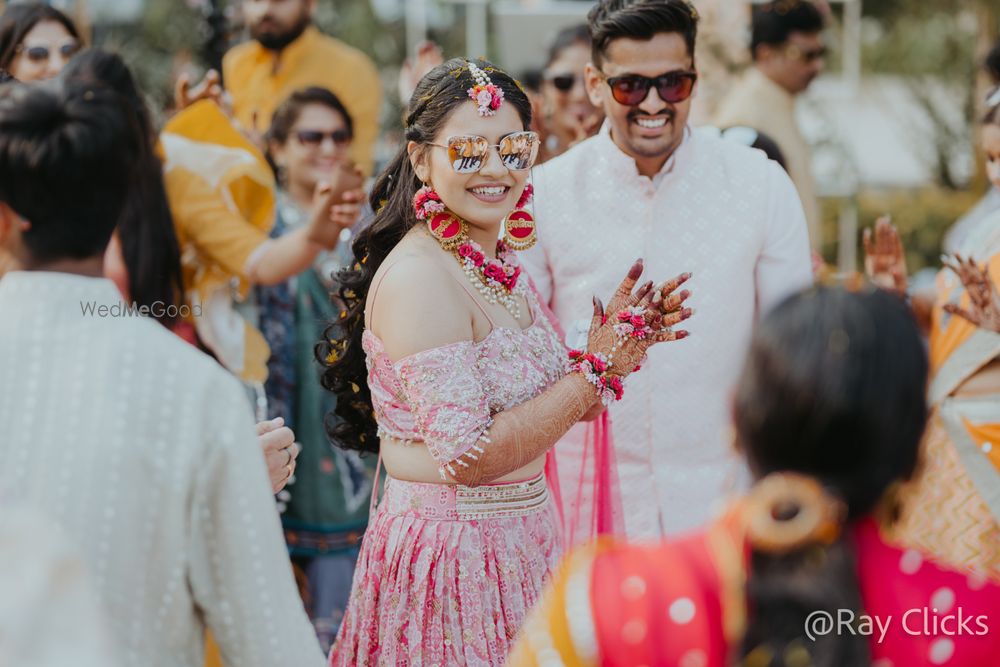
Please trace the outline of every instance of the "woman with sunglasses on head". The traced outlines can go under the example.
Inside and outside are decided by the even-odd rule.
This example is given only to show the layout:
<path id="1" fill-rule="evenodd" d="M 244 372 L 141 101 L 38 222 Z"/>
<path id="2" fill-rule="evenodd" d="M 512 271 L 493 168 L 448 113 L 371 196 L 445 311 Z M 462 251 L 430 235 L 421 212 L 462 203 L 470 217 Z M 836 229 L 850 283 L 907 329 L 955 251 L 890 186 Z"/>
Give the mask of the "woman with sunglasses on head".
<path id="1" fill-rule="evenodd" d="M 370 197 L 377 217 L 354 241 L 355 268 L 340 274 L 347 338 L 337 340 L 335 330 L 316 352 L 329 365 L 323 381 L 338 397 L 336 417 L 329 420 L 331 438 L 340 447 L 379 453 L 388 473 L 384 494 L 364 539 L 347 614 L 331 654 L 331 665 L 418 664 L 501 665 L 512 639 L 561 552 L 560 532 L 543 469 L 547 452 L 572 424 L 600 413 L 603 404 L 623 395 L 622 380 L 638 368 L 649 346 L 686 335 L 663 329 L 686 319 L 682 313 L 664 314 L 663 305 L 677 281 L 655 290 L 651 281 L 633 292 L 643 267 L 637 261 L 605 309 L 595 296 L 586 350 L 569 354 L 518 262 L 515 249 L 528 247 L 535 239 L 526 178 L 538 151 L 528 97 L 508 74 L 485 62 L 453 59 L 433 69 L 416 87 L 404 119 L 406 143 L 379 178 Z"/>
<path id="2" fill-rule="evenodd" d="M 591 102 L 587 94 L 583 76 L 585 67 L 590 60 L 591 45 L 589 31 L 586 23 L 563 28 L 556 36 L 549 50 L 546 64 L 542 74 L 540 87 L 542 115 L 538 120 L 544 139 L 540 149 L 539 162 L 558 156 L 576 143 L 592 135 L 599 129 L 603 115 Z"/>
<path id="3" fill-rule="evenodd" d="M 81 40 L 76 27 L 65 14 L 46 4 L 33 2 L 10 5 L 0 16 L 0 69 L 6 69 L 17 81 L 28 82 L 51 78 L 59 74 L 69 61 L 81 49 Z"/>
<path id="4" fill-rule="evenodd" d="M 265 387 L 269 418 L 283 417 L 301 445 L 294 484 L 283 497 L 285 535 L 300 581 L 305 580 L 307 609 L 324 650 L 329 650 L 346 607 L 359 542 L 367 520 L 367 500 L 371 493 L 374 460 L 362 461 L 357 454 L 330 447 L 323 426 L 323 416 L 334 408 L 336 398 L 320 386 L 320 367 L 312 351 L 328 322 L 336 319 L 341 308 L 329 298 L 334 273 L 351 264 L 350 237 L 357 222 L 364 193 L 361 188 L 345 193 L 345 203 L 334 204 L 331 214 L 342 238 L 333 250 L 320 253 L 310 267 L 281 284 L 257 287 L 260 329 L 271 350 Z M 305 225 L 332 175 L 339 169 L 352 169 L 348 154 L 353 138 L 353 122 L 342 102 L 326 88 L 310 87 L 295 92 L 277 108 L 267 133 L 268 157 L 277 174 L 277 216 L 270 236 L 275 239 Z"/>

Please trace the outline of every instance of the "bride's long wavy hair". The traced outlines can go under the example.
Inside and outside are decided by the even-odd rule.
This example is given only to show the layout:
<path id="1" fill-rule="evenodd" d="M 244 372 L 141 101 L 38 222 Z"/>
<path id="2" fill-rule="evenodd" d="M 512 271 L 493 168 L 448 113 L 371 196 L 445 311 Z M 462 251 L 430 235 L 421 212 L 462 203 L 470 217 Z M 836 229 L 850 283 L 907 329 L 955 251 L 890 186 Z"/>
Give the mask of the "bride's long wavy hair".
<path id="1" fill-rule="evenodd" d="M 353 244 L 354 265 L 337 274 L 338 292 L 344 307 L 338 320 L 330 324 L 315 349 L 316 357 L 324 367 L 321 380 L 324 387 L 338 395 L 335 411 L 325 416 L 325 428 L 332 442 L 341 449 L 378 452 L 377 427 L 367 380 L 367 371 L 362 343 L 365 304 L 373 277 L 386 257 L 412 227 L 418 223 L 412 205 L 412 199 L 421 184 L 411 164 L 406 144 L 410 141 L 425 145 L 433 142 L 453 111 L 462 104 L 473 104 L 467 91 L 476 84 L 465 58 L 455 58 L 431 70 L 417 85 L 404 116 L 404 144 L 377 179 L 370 196 L 371 206 L 376 212 L 373 222 L 359 234 Z M 504 102 L 513 106 L 527 130 L 531 123 L 531 106 L 528 97 L 515 79 L 489 62 L 477 60 L 476 65 L 487 73 L 493 84 L 503 90 Z"/>

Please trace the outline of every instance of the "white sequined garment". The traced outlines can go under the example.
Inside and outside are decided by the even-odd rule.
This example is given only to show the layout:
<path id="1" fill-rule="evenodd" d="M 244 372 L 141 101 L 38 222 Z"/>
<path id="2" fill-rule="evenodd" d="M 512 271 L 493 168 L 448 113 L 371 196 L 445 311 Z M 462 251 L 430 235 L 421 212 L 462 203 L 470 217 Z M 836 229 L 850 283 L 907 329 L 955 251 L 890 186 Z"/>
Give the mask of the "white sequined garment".
<path id="1" fill-rule="evenodd" d="M 596 294 L 606 303 L 635 258 L 645 258 L 644 279 L 665 280 L 683 272 L 694 273 L 688 284 L 695 316 L 683 325 L 692 337 L 651 349 L 649 363 L 627 381 L 624 399 L 610 408 L 626 527 L 630 538 L 651 538 L 692 528 L 708 519 L 714 503 L 743 484 L 746 474 L 733 448 L 729 417 L 729 398 L 759 313 L 812 281 L 807 228 L 799 198 L 788 176 L 761 152 L 692 131 L 654 179 L 639 175 L 633 160 L 613 143 L 606 123 L 599 134 L 533 171 L 539 243 L 521 259 L 561 322 L 571 345 L 583 346 Z M 563 487 L 572 489 L 576 482 L 573 460 L 582 447 L 584 427 L 578 424 L 557 446 Z"/>
<path id="2" fill-rule="evenodd" d="M 111 281 L 59 273 L 11 272 L 0 280 L 0 451 L 2 494 L 41 510 L 59 525 L 77 545 L 88 567 L 112 633 L 116 655 L 121 665 L 149 667 L 202 667 L 206 626 L 212 630 L 227 664 L 241 667 L 322 666 L 325 662 L 295 586 L 250 408 L 240 384 L 217 364 L 152 320 L 137 316 L 101 317 L 97 308 L 120 306 L 120 295 Z"/>
<path id="3" fill-rule="evenodd" d="M 12 504 L 9 498 L 0 497 L 0 641 L 0 665 L 40 667 L 122 667 L 113 656 L 112 644 L 84 564 L 76 548 L 58 526 L 42 513 Z"/>

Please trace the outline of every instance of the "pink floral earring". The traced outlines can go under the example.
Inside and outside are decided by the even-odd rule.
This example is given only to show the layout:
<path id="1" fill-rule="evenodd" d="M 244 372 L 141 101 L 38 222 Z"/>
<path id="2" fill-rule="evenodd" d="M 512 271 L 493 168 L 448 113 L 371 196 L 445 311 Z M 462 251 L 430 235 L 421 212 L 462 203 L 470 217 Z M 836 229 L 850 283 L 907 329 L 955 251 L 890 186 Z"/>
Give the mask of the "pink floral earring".
<path id="1" fill-rule="evenodd" d="M 426 184 L 414 194 L 413 205 L 415 214 L 418 219 L 425 221 L 431 234 L 446 251 L 452 251 L 464 242 L 467 238 L 467 223 L 446 209 L 439 195 L 433 190 L 432 186 Z"/>
<path id="2" fill-rule="evenodd" d="M 529 182 L 525 187 L 516 205 L 515 210 L 508 215 L 504 222 L 504 243 L 513 250 L 518 251 L 527 250 L 534 246 L 537 241 L 537 232 L 534 217 L 524 208 L 531 202 L 533 195 L 533 186 Z"/>

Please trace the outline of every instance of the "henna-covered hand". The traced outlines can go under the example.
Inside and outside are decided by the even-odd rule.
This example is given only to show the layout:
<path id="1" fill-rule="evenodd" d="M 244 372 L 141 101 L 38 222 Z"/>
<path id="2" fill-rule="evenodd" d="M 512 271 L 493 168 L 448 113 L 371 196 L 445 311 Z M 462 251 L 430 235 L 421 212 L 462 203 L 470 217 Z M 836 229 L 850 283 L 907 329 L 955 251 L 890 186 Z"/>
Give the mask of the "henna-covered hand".
<path id="1" fill-rule="evenodd" d="M 872 282 L 881 288 L 902 294 L 907 291 L 907 270 L 904 251 L 898 231 L 891 223 L 891 217 L 885 214 L 876 221 L 873 236 L 872 229 L 865 229 L 863 233 L 863 243 L 865 255 L 864 265 L 866 274 Z"/>
<path id="2" fill-rule="evenodd" d="M 944 265 L 952 270 L 958 276 L 970 298 L 970 309 L 965 309 L 956 304 L 944 304 L 943 309 L 950 314 L 963 318 L 979 328 L 1000 333 L 1000 295 L 985 266 L 979 267 L 971 257 L 965 258 L 956 253 L 953 258 L 944 259 Z"/>
<path id="3" fill-rule="evenodd" d="M 481 453 L 464 464 L 455 464 L 453 478 L 459 484 L 473 486 L 489 483 L 527 465 L 541 456 L 584 416 L 598 409 L 600 398 L 593 385 L 580 373 L 570 373 L 548 389 L 529 401 L 495 415 Z M 650 346 L 663 341 L 683 337 L 684 332 L 670 332 L 663 327 L 666 318 L 662 296 L 675 290 L 687 278 L 679 277 L 656 290 L 652 282 L 648 282 L 632 293 L 643 270 L 641 260 L 633 266 L 611 300 L 608 311 L 614 316 L 622 310 L 635 306 L 646 308 L 645 321 L 653 332 L 644 339 L 619 336 L 614 329 L 615 321 L 604 318 L 604 309 L 596 298 L 588 351 L 592 353 L 604 353 L 612 357 L 612 373 L 623 376 L 635 371 Z M 681 308 L 682 297 L 670 313 L 679 322 L 689 316 Z"/>
<path id="4" fill-rule="evenodd" d="M 667 306 L 663 299 L 664 288 L 669 292 L 675 289 L 687 279 L 680 276 L 655 290 L 652 281 L 644 283 L 637 291 L 632 291 L 642 273 L 641 259 L 631 269 L 616 291 L 606 310 L 595 296 L 594 314 L 589 333 L 587 353 L 602 354 L 611 361 L 610 373 L 622 377 L 629 375 L 640 365 L 650 347 L 658 343 L 675 340 L 686 337 L 688 332 L 673 332 L 666 328 L 690 317 L 693 311 L 679 307 L 687 297 L 683 292 L 675 301 L 675 306 Z M 644 338 L 620 335 L 615 329 L 618 313 L 633 307 L 645 309 L 644 320 L 652 332 Z"/>
<path id="5" fill-rule="evenodd" d="M 684 303 L 690 297 L 691 292 L 685 289 L 678 293 L 674 292 L 691 278 L 692 273 L 684 273 L 662 284 L 657 290 L 657 296 L 653 304 L 660 303 L 661 319 L 661 325 L 663 329 L 668 329 L 691 317 L 694 313 L 693 309 L 684 307 Z M 664 332 L 664 341 L 683 339 L 690 334 L 686 331 L 682 330 L 674 332 Z"/>

